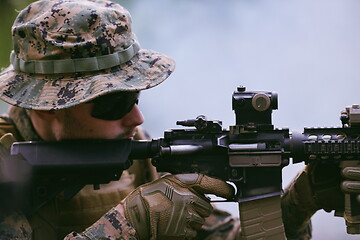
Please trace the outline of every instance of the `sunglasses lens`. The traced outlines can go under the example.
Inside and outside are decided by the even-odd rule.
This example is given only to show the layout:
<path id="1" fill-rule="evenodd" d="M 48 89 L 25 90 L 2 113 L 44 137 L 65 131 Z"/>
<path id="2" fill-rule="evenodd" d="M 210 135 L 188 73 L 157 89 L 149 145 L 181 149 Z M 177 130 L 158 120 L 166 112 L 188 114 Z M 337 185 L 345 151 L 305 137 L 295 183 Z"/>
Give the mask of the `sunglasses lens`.
<path id="1" fill-rule="evenodd" d="M 95 99 L 90 102 L 94 103 L 93 109 L 91 113 L 92 117 L 104 120 L 118 120 L 125 116 L 125 115 L 131 111 L 134 105 L 138 103 L 139 92 L 119 92 L 117 93 L 113 93 L 102 96 Z"/>

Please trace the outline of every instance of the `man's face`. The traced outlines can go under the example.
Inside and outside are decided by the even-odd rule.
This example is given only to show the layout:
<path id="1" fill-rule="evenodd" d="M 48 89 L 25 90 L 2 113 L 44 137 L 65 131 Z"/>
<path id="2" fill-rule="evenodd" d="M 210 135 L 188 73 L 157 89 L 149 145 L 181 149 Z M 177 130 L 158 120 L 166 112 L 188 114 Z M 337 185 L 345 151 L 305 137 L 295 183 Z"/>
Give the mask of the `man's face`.
<path id="1" fill-rule="evenodd" d="M 142 124 L 144 120 L 141 112 L 136 104 L 133 107 L 125 116 L 118 120 L 104 120 L 96 118 L 91 115 L 94 103 L 84 103 L 67 109 L 61 110 L 62 112 L 59 118 L 59 127 L 56 131 L 56 139 L 59 140 L 67 139 L 90 138 L 113 139 L 132 138 L 136 132 L 136 127 Z"/>

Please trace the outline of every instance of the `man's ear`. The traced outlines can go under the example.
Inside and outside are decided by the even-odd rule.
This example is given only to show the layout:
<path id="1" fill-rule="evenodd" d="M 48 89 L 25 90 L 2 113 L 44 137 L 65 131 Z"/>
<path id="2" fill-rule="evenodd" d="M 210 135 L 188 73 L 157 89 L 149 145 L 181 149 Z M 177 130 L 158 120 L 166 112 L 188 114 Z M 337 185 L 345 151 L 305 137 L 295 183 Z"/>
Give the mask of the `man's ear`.
<path id="1" fill-rule="evenodd" d="M 55 128 L 58 127 L 58 115 L 61 114 L 59 111 L 50 110 L 46 111 L 42 110 L 27 110 L 27 113 L 31 121 L 36 132 L 41 138 L 42 139 L 48 141 L 55 141 L 56 139 L 54 131 Z"/>

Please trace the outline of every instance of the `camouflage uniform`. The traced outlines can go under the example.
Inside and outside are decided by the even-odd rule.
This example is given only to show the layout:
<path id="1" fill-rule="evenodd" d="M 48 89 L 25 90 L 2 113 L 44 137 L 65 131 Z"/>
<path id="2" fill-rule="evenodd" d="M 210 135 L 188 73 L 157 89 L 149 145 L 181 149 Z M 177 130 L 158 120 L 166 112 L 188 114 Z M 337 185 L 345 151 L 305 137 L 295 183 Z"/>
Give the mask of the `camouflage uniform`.
<path id="1" fill-rule="evenodd" d="M 11 130 L 2 133 L 11 132 L 15 140 L 41 140 L 34 130 L 25 109 L 44 110 L 57 110 L 71 107 L 109 93 L 121 91 L 137 91 L 151 88 L 161 83 L 174 71 L 175 63 L 171 58 L 160 53 L 145 49 L 141 49 L 131 28 L 131 17 L 127 10 L 115 3 L 104 0 L 42 0 L 31 4 L 19 13 L 12 27 L 13 49 L 10 59 L 11 65 L 0 73 L 0 98 L 13 106 L 9 115 L 10 119 L 3 118 L 4 125 Z M 57 225 L 60 218 L 62 222 L 74 222 L 71 213 L 78 210 L 76 204 L 83 191 L 89 191 L 85 188 L 71 200 L 73 204 L 67 209 L 70 214 L 62 216 L 61 207 L 67 204 L 58 197 L 44 206 L 32 216 L 27 217 L 15 211 L 1 219 L 0 228 L 1 239 L 31 239 L 44 238 L 46 231 L 52 232 L 46 239 L 58 239 L 64 237 L 66 230 Z M 81 220 L 88 220 L 96 217 L 97 221 L 87 222 L 80 226 L 69 225 L 79 232 L 88 227 L 83 233 L 70 233 L 65 239 L 135 239 L 135 230 L 125 218 L 114 208 L 104 208 L 92 215 L 83 209 Z M 229 214 L 216 210 L 199 233 L 200 239 L 235 239 L 239 232 L 239 224 Z M 130 169 L 129 174 L 125 171 L 117 185 L 129 180 L 131 184 L 122 191 L 128 192 L 138 185 L 152 179 L 144 177 L 133 179 Z M 7 153 L 6 148 L 12 141 L 4 137 L 1 145 L 2 161 Z M 116 191 L 117 197 L 104 198 L 118 203 L 124 196 Z M 144 175 L 143 171 L 134 170 L 135 175 Z M 56 209 L 56 215 L 48 214 Z M 142 167 L 140 163 L 138 169 Z"/>

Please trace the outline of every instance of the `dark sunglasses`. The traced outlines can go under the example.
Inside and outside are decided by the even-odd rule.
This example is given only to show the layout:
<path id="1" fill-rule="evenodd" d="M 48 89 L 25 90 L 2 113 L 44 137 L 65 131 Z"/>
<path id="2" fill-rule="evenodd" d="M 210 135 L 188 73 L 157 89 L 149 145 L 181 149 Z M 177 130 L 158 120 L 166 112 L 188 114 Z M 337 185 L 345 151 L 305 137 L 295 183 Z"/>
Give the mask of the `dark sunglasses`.
<path id="1" fill-rule="evenodd" d="M 94 104 L 91 115 L 92 117 L 104 120 L 118 120 L 122 118 L 131 111 L 135 104 L 138 104 L 138 100 L 140 93 L 139 91 L 135 92 L 123 92 L 111 93 L 94 99 L 90 102 Z"/>

